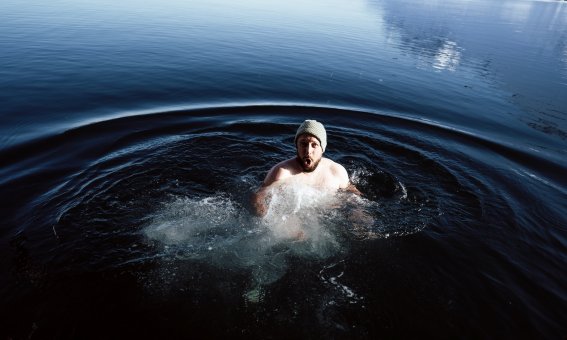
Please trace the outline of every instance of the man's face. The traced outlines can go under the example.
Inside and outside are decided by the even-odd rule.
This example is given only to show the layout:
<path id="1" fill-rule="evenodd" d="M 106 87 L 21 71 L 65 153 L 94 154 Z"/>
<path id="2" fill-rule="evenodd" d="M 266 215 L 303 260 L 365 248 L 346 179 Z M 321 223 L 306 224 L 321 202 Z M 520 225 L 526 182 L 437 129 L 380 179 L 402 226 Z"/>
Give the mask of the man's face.
<path id="1" fill-rule="evenodd" d="M 303 134 L 298 137 L 296 146 L 297 150 L 297 157 L 300 164 L 304 172 L 310 172 L 314 171 L 317 167 L 322 157 L 323 151 L 319 141 L 316 137 L 308 134 Z"/>

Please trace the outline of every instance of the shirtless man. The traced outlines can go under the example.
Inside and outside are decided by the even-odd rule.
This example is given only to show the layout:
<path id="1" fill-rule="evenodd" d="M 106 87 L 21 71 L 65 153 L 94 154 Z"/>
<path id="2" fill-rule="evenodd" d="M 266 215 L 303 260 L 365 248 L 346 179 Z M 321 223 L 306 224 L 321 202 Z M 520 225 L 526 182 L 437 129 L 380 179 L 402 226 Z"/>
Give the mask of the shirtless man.
<path id="1" fill-rule="evenodd" d="M 252 202 L 257 215 L 262 216 L 266 214 L 268 206 L 267 198 L 270 188 L 275 185 L 287 181 L 303 184 L 323 190 L 333 192 L 340 190 L 346 190 L 360 195 L 358 189 L 350 182 L 346 169 L 341 165 L 327 158 L 322 157 L 327 145 L 327 137 L 325 128 L 321 123 L 315 120 L 305 120 L 298 129 L 295 136 L 295 144 L 297 152 L 296 157 L 281 162 L 272 167 L 268 173 L 262 185 L 252 198 Z"/>

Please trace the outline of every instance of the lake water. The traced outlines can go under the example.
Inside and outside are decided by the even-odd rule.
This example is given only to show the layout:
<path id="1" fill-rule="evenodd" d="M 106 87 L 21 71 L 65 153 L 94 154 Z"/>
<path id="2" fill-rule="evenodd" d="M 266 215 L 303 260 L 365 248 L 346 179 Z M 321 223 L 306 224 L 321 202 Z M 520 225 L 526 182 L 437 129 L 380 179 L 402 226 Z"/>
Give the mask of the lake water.
<path id="1" fill-rule="evenodd" d="M 567 1 L 354 0 L 274 1 L 181 1 L 3 0 L 0 4 L 0 298 L 1 336 L 8 338 L 184 338 L 194 336 L 264 338 L 401 338 L 405 337 L 524 338 L 566 338 L 567 326 Z M 293 136 L 303 119 L 317 119 L 326 125 L 329 143 L 325 155 L 345 166 L 364 198 L 343 194 L 331 196 L 296 187 L 275 198 L 265 219 L 251 215 L 249 199 L 272 165 L 294 155 Z M 292 237 L 301 230 L 304 239 Z"/>

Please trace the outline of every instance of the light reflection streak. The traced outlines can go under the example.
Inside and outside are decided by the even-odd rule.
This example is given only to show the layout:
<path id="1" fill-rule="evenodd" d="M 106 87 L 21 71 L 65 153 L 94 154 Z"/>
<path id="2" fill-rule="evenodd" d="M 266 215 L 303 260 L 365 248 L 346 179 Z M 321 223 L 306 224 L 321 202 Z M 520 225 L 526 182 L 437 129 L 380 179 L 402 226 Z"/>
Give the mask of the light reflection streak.
<path id="1" fill-rule="evenodd" d="M 461 59 L 461 48 L 457 46 L 457 43 L 452 41 L 447 40 L 439 50 L 435 54 L 433 67 L 438 70 L 443 70 L 456 71 Z"/>
<path id="2" fill-rule="evenodd" d="M 562 71 L 562 85 L 567 85 L 567 44 L 564 48 L 563 53 L 561 60 L 563 64 Z"/>
<path id="3" fill-rule="evenodd" d="M 501 14 L 502 18 L 505 22 L 523 22 L 528 19 L 532 10 L 532 3 L 525 1 L 518 2 L 504 2 L 502 5 L 502 10 Z"/>

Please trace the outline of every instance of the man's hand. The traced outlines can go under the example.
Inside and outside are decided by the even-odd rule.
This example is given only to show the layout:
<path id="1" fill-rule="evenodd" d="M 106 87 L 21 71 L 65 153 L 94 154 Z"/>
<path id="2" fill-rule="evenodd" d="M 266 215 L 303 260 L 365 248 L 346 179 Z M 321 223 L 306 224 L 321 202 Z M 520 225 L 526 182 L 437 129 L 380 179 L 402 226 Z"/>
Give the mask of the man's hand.
<path id="1" fill-rule="evenodd" d="M 257 216 L 262 217 L 266 215 L 268 208 L 267 201 L 266 203 L 267 193 L 267 188 L 266 186 L 262 186 L 259 190 L 252 195 L 251 199 L 253 208 L 254 208 L 254 212 Z"/>
<path id="2" fill-rule="evenodd" d="M 352 182 L 349 182 L 348 186 L 345 188 L 341 190 L 343 190 L 347 192 L 353 193 L 359 196 L 364 196 Z"/>

